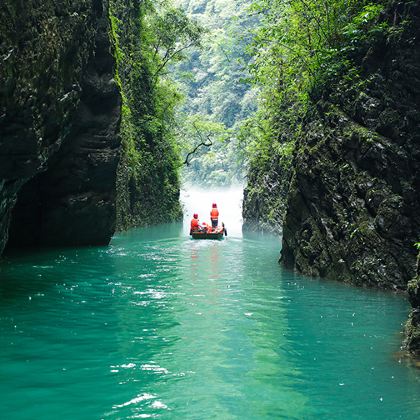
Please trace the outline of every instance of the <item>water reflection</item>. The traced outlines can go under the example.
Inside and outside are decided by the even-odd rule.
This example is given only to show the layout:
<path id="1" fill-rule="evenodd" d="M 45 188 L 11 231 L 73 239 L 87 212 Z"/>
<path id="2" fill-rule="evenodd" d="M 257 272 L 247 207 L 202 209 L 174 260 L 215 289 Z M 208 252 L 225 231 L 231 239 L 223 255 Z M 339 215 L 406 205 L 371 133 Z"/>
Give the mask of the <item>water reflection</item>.
<path id="1" fill-rule="evenodd" d="M 182 226 L 178 224 L 170 224 L 141 230 L 141 235 L 130 232 L 114 238 L 112 248 L 117 251 L 114 255 L 118 269 L 115 290 L 119 290 L 123 303 L 116 301 L 118 320 L 118 331 L 121 336 L 119 349 L 111 371 L 118 376 L 118 391 L 115 395 L 115 403 L 105 415 L 122 417 L 142 415 L 151 415 L 156 411 L 169 410 L 170 408 L 155 387 L 159 380 L 173 377 L 174 373 L 167 365 L 173 353 L 172 346 L 180 339 L 172 331 L 178 324 L 174 316 L 174 307 L 176 307 L 179 293 L 178 287 L 180 251 L 177 238 L 182 234 Z M 125 255 L 121 255 L 121 248 L 125 250 Z"/>
<path id="2" fill-rule="evenodd" d="M 138 417 L 243 419 L 268 418 L 418 418 L 420 407 L 417 397 L 420 387 L 419 372 L 402 365 L 391 356 L 401 340 L 397 333 L 409 307 L 403 297 L 348 287 L 339 283 L 309 279 L 282 269 L 278 262 L 279 238 L 257 235 L 241 238 L 240 207 L 222 196 L 218 203 L 229 223 L 229 235 L 224 241 L 193 241 L 188 236 L 189 217 L 184 224 L 170 224 L 117 234 L 110 247 L 47 251 L 30 255 L 16 255 L 1 266 L 0 345 L 0 410 L 10 418 L 134 418 Z M 194 209 L 199 205 L 208 211 L 204 198 L 189 196 Z M 215 197 L 206 197 L 211 204 Z"/>

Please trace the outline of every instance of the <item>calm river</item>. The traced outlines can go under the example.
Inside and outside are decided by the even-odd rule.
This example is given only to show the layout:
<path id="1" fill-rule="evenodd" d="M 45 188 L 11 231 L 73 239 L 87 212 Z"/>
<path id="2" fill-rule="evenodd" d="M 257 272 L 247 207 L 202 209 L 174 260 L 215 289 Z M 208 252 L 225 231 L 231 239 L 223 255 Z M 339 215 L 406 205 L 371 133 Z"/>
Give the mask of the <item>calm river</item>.
<path id="1" fill-rule="evenodd" d="M 288 419 L 411 419 L 420 418 L 420 372 L 399 359 L 400 332 L 408 314 L 408 304 L 403 296 L 351 287 L 336 282 L 306 278 L 284 269 L 277 263 L 280 246 L 279 238 L 268 236 L 242 237 L 240 226 L 240 191 L 194 193 L 184 194 L 187 224 L 192 211 L 198 211 L 202 221 L 207 219 L 212 201 L 216 199 L 230 235 L 223 242 L 189 240 L 187 225 L 165 225 L 116 235 L 109 247 L 47 250 L 6 256 L 0 268 L 0 417 L 6 419 L 124 419 L 128 418 L 225 419 L 283 418 Z"/>

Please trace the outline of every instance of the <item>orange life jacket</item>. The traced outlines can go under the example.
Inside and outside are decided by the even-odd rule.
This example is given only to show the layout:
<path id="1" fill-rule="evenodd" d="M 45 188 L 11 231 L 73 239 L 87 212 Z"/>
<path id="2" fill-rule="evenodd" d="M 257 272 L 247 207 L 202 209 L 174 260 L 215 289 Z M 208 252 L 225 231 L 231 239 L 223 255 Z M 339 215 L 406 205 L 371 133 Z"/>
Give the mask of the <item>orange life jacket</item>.
<path id="1" fill-rule="evenodd" d="M 199 220 L 194 218 L 191 221 L 191 230 L 198 230 L 199 226 Z"/>
<path id="2" fill-rule="evenodd" d="M 219 212 L 217 208 L 212 208 L 210 215 L 211 219 L 213 220 L 217 220 L 219 215 Z"/>

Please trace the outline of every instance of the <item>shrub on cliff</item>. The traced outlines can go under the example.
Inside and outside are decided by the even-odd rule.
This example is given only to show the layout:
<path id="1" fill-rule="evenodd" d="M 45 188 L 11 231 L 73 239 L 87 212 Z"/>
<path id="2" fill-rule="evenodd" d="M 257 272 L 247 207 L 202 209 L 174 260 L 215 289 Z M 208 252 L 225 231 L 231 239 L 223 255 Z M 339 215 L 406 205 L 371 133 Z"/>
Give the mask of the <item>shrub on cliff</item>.
<path id="1" fill-rule="evenodd" d="M 179 169 L 180 165 L 179 152 L 175 136 L 175 110 L 182 97 L 176 85 L 169 76 L 167 71 L 168 65 L 183 59 L 186 49 L 200 44 L 202 28 L 191 20 L 179 9 L 174 8 L 169 1 L 159 2 L 131 0 L 129 5 L 117 0 L 111 0 L 110 14 L 117 64 L 116 77 L 119 81 L 123 99 L 121 130 L 123 148 L 118 177 L 118 215 L 117 224 L 120 229 L 135 225 L 142 225 L 178 219 L 181 215 L 179 201 Z"/>

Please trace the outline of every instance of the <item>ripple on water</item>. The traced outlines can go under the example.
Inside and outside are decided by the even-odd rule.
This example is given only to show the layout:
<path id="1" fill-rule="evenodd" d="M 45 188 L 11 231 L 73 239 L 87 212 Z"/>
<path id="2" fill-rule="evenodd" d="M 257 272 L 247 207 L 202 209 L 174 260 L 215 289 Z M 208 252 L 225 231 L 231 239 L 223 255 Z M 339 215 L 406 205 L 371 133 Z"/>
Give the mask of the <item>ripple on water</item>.
<path id="1" fill-rule="evenodd" d="M 398 362 L 392 355 L 399 349 L 401 324 L 405 319 L 408 307 L 403 297 L 381 292 L 353 288 L 334 282 L 309 279 L 283 269 L 277 264 L 279 240 L 268 236 L 245 239 L 228 237 L 224 242 L 195 242 L 178 235 L 165 238 L 171 228 L 163 227 L 140 230 L 118 235 L 111 247 L 52 251 L 9 260 L 0 273 L 0 376 L 1 409 L 10 418 L 146 418 L 150 417 L 243 419 L 270 418 L 418 418 L 420 414 L 419 392 L 420 384 L 419 371 Z"/>

